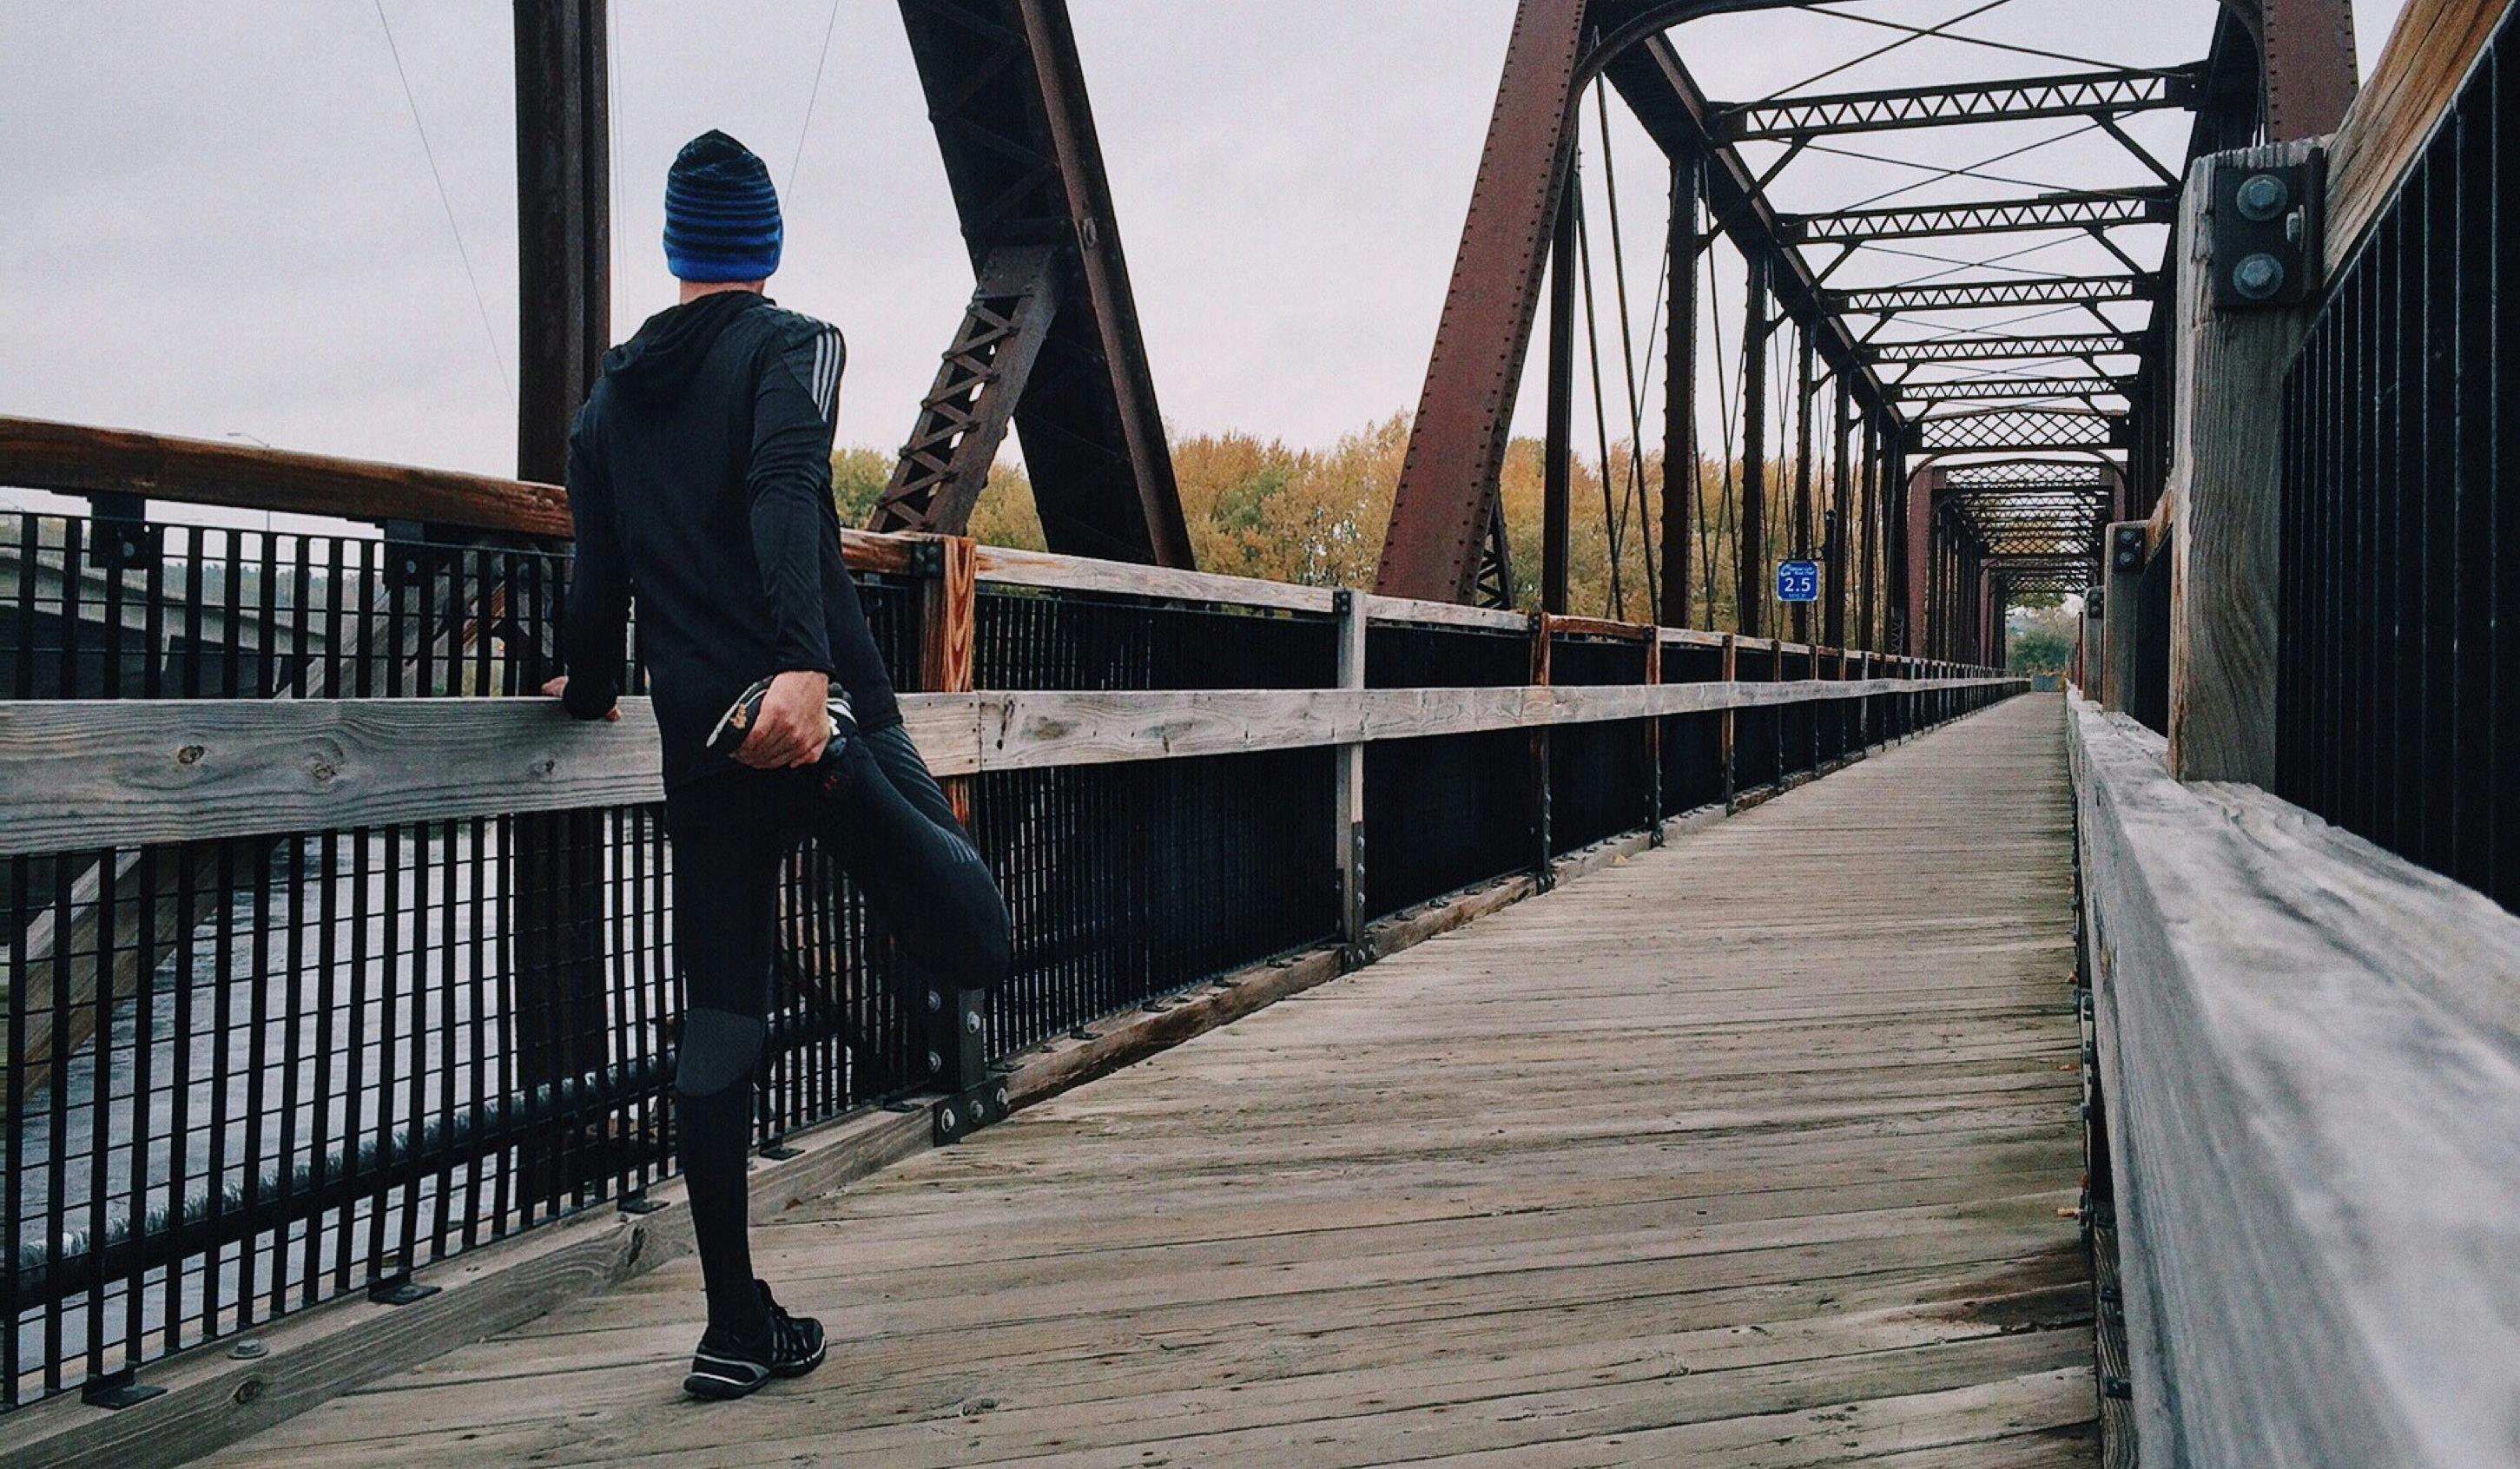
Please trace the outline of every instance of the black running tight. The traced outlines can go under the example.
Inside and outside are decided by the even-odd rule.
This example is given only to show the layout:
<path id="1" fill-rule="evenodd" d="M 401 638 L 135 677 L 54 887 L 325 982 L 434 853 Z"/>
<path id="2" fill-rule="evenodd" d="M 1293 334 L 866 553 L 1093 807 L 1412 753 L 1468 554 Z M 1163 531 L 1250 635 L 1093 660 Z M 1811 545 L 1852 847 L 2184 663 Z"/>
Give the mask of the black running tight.
<path id="1" fill-rule="evenodd" d="M 1009 914 L 989 870 L 900 725 L 853 736 L 815 767 L 773 772 L 739 769 L 668 792 L 665 817 L 673 850 L 675 945 L 687 994 L 677 1079 L 681 1154 L 713 1326 L 748 1337 L 759 1323 L 746 1234 L 745 1178 L 754 1073 L 761 1054 L 778 933 L 779 870 L 786 853 L 809 833 L 865 892 L 876 915 L 923 978 L 970 988 L 995 987 L 1012 961 Z"/>

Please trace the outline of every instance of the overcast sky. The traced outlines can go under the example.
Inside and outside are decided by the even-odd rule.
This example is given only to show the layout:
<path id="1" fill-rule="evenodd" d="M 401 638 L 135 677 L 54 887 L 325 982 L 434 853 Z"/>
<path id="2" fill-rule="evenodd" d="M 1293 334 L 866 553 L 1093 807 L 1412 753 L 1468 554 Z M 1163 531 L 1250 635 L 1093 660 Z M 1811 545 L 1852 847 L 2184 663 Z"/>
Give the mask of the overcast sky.
<path id="1" fill-rule="evenodd" d="M 408 103 L 375 0 L 0 0 L 0 411 L 497 472 L 512 471 L 516 312 L 511 13 L 504 0 L 383 0 L 412 97 Z M 1164 415 L 1181 431 L 1237 428 L 1313 445 L 1416 402 L 1512 14 L 1510 0 L 1074 0 L 1071 5 Z M 726 127 L 766 156 L 786 198 L 788 245 L 773 294 L 846 330 L 853 351 L 839 415 L 842 442 L 897 446 L 971 283 L 895 4 L 873 0 L 612 0 L 616 337 L 672 299 L 657 242 L 662 174 L 678 145 L 708 126 Z M 2013 0 L 1954 29 L 2107 64 L 2163 65 L 2203 54 L 2213 0 Z M 1899 38 L 1899 32 L 1809 12 L 1701 22 L 1674 35 L 1694 75 L 1718 99 L 1761 96 Z M 1816 92 L 2079 69 L 2073 62 L 1936 40 L 1904 47 L 1804 88 Z M 1899 196 L 1916 201 L 2144 178 L 2112 142 L 2085 134 L 1988 167 L 2005 178 Z M 1638 330 L 1656 289 L 1661 164 L 1612 103 Z M 1917 168 L 1815 153 L 1789 168 L 1776 189 L 1785 208 L 1846 204 L 1923 176 Z M 2054 125 L 1834 139 L 1848 149 L 1943 167 L 2072 130 Z M 1920 25 L 1958 17 L 1986 0 L 1868 0 L 1847 10 Z M 2363 0 L 2357 26 L 2366 71 L 2397 7 Z M 1937 264 L 1885 257 L 1847 267 L 1847 284 L 1925 273 Z M 2176 160 L 2186 119 L 2165 114 L 2138 132 Z M 1588 114 L 1586 169 L 1601 230 L 1598 138 Z M 1595 240 L 1600 289 L 1611 289 L 1606 239 Z M 807 124 L 827 23 L 830 54 Z"/>

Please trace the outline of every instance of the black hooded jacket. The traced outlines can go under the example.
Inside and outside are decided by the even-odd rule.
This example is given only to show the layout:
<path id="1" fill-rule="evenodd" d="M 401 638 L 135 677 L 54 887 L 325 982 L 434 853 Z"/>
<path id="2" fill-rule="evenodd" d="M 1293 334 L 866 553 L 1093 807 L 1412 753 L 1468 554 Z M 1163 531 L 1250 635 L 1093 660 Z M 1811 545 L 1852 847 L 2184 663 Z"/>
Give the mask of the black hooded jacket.
<path id="1" fill-rule="evenodd" d="M 837 330 L 747 291 L 714 292 L 652 317 L 627 343 L 610 350 L 573 430 L 566 481 L 577 530 L 563 634 L 567 709 L 579 718 L 600 718 L 618 697 L 630 596 L 639 597 L 639 647 L 650 674 L 669 788 L 730 765 L 705 751 L 705 738 L 728 704 L 751 683 L 776 671 L 822 671 L 847 691 L 862 729 L 898 722 L 898 706 L 841 554 L 829 467 L 844 345 Z"/>

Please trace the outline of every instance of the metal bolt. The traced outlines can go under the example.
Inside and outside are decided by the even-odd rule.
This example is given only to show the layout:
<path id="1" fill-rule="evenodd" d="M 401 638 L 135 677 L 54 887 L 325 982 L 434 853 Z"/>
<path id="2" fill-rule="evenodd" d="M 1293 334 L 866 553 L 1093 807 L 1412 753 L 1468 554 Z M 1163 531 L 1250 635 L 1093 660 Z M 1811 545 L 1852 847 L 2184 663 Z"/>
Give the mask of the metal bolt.
<path id="1" fill-rule="evenodd" d="M 2232 286 L 2242 296 L 2255 300 L 2266 300 L 2281 289 L 2285 279 L 2284 266 L 2273 255 L 2262 251 L 2249 254 L 2239 261 L 2232 271 Z"/>
<path id="2" fill-rule="evenodd" d="M 2241 214 L 2252 221 L 2262 222 L 2272 219 L 2289 204 L 2289 190 L 2280 176 L 2270 173 L 2259 173 L 2245 179 L 2236 192 L 2235 201 Z"/>
<path id="3" fill-rule="evenodd" d="M 957 1115 L 954 1109 L 950 1105 L 941 1109 L 940 1118 L 942 1127 L 949 1133 L 955 1130 L 958 1125 Z"/>
<path id="4" fill-rule="evenodd" d="M 942 1071 L 942 1057 L 936 1050 L 930 1049 L 927 1053 L 927 1065 L 929 1072 Z"/>
<path id="5" fill-rule="evenodd" d="M 2134 1397 L 2132 1381 L 2124 1377 L 2109 1375 L 2102 1379 L 2102 1390 L 2105 1397 L 2116 1400 L 2130 1400 Z"/>
<path id="6" fill-rule="evenodd" d="M 966 1011 L 965 1020 L 965 1030 L 969 1034 L 976 1035 L 980 1033 L 981 1027 L 981 1019 L 976 1010 Z"/>
<path id="7" fill-rule="evenodd" d="M 261 1358 L 267 1355 L 268 1348 L 258 1339 L 252 1338 L 246 1338 L 237 1342 L 230 1350 L 229 1355 L 232 1358 L 248 1360 Z"/>
<path id="8" fill-rule="evenodd" d="M 926 993 L 926 1002 L 927 1007 L 931 1013 L 940 1011 L 942 1006 L 942 996 L 936 989 L 928 989 Z"/>

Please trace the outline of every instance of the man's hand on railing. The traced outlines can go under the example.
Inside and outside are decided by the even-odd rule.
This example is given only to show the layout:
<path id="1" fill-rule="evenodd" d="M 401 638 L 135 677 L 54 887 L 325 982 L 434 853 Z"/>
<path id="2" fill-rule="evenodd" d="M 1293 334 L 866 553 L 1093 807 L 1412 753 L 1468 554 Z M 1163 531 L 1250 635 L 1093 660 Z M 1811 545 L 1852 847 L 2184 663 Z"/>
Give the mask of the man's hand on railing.
<path id="1" fill-rule="evenodd" d="M 542 686 L 541 692 L 546 696 L 557 699 L 563 698 L 568 681 L 566 674 L 550 679 Z M 618 722 L 622 715 L 617 703 L 600 717 L 608 722 Z"/>

